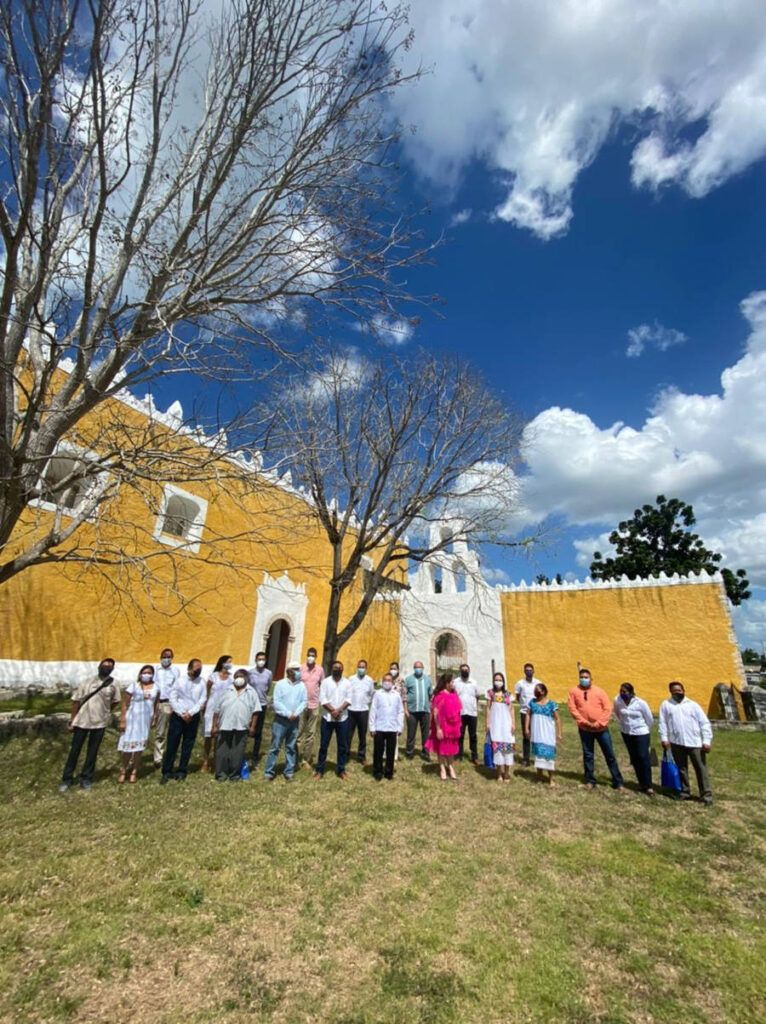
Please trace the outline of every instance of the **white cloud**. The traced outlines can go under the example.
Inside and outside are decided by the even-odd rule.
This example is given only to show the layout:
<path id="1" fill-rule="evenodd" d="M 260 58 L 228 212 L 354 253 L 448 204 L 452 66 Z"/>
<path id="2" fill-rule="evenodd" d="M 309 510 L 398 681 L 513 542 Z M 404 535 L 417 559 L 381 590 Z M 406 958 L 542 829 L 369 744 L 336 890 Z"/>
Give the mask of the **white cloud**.
<path id="1" fill-rule="evenodd" d="M 588 571 L 595 551 L 599 551 L 605 558 L 612 556 L 615 550 L 609 541 L 610 529 L 598 535 L 575 539 L 573 543 L 576 553 L 576 564 Z"/>
<path id="2" fill-rule="evenodd" d="M 452 227 L 459 226 L 470 221 L 472 214 L 472 210 L 469 208 L 464 208 L 454 213 L 450 219 L 450 226 Z"/>
<path id="3" fill-rule="evenodd" d="M 481 573 L 485 580 L 491 584 L 505 584 L 510 582 L 510 577 L 506 571 L 502 569 L 484 565 L 481 568 Z"/>
<path id="4" fill-rule="evenodd" d="M 751 599 L 739 606 L 732 608 L 732 615 L 737 635 L 741 646 L 750 646 L 759 652 L 763 650 L 762 644 L 766 641 L 766 600 Z"/>
<path id="5" fill-rule="evenodd" d="M 538 415 L 525 431 L 528 474 L 524 481 L 524 503 L 527 522 L 539 522 L 551 514 L 562 515 L 568 523 L 612 528 L 643 502 L 653 502 L 657 494 L 678 497 L 693 504 L 698 522 L 695 528 L 709 546 L 720 551 L 731 568 L 745 567 L 753 584 L 766 586 L 766 432 L 766 291 L 751 294 L 741 304 L 742 313 L 750 323 L 751 332 L 743 356 L 721 374 L 721 393 L 701 395 L 670 389 L 663 392 L 639 430 L 619 422 L 602 429 L 589 416 L 569 408 L 550 407 Z M 577 540 L 578 564 L 584 565 L 594 549 L 601 549 L 602 536 Z"/>
<path id="6" fill-rule="evenodd" d="M 368 323 L 355 323 L 353 328 L 360 332 L 369 334 L 385 344 L 393 346 L 405 345 L 414 336 L 414 323 L 408 319 L 378 314 Z"/>
<path id="7" fill-rule="evenodd" d="M 478 157 L 499 173 L 507 192 L 495 215 L 548 240 L 566 231 L 573 215 L 572 194 L 577 179 L 618 125 L 629 124 L 638 137 L 630 160 L 634 185 L 655 189 L 673 183 L 695 197 L 704 195 L 766 154 L 766 41 L 763 0 L 567 0 L 413 0 L 412 19 L 416 39 L 409 59 L 432 70 L 416 87 L 395 97 L 401 115 L 418 129 L 407 142 L 414 163 L 427 177 L 454 186 L 470 161 Z"/>
<path id="8" fill-rule="evenodd" d="M 676 329 L 666 327 L 656 321 L 652 325 L 642 324 L 628 331 L 628 345 L 626 351 L 626 357 L 640 357 L 648 346 L 663 352 L 671 348 L 685 343 L 688 339 L 684 333 Z"/>

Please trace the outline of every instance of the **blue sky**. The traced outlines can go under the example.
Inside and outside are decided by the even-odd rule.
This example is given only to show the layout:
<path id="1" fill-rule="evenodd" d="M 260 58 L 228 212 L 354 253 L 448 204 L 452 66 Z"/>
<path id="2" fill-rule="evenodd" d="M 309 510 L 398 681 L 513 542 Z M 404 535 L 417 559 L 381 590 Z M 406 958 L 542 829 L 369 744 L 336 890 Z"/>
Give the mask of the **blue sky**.
<path id="1" fill-rule="evenodd" d="M 426 316 L 408 343 L 447 349 L 471 358 L 529 422 L 525 526 L 556 525 L 532 562 L 496 555 L 491 567 L 497 578 L 517 581 L 541 571 L 585 575 L 593 548 L 604 548 L 605 532 L 659 492 L 693 503 L 701 536 L 734 567 L 745 567 L 755 587 L 753 599 L 734 615 L 742 643 L 766 641 L 766 194 L 766 38 L 762 2 L 615 0 L 563 4 L 546 0 L 413 0 L 415 40 L 408 64 L 429 69 L 422 81 L 396 98 L 397 114 L 416 131 L 405 139 L 405 199 L 432 203 L 431 230 L 448 232 L 434 264 L 411 273 L 412 290 L 443 297 L 442 319 Z M 627 355 L 631 330 L 647 340 L 640 355 Z"/>
<path id="2" fill-rule="evenodd" d="M 416 268 L 408 275 L 412 292 L 442 297 L 441 318 L 426 313 L 418 327 L 395 338 L 404 352 L 411 345 L 453 351 L 473 361 L 528 422 L 521 519 L 524 531 L 554 524 L 532 562 L 493 553 L 488 566 L 496 581 L 529 580 L 538 572 L 585 575 L 594 549 L 605 550 L 607 532 L 637 506 L 663 492 L 694 504 L 700 536 L 734 568 L 745 567 L 754 586 L 754 598 L 734 614 L 742 643 L 766 642 L 766 212 L 766 39 L 763 0 L 568 0 L 410 0 L 414 45 L 402 56 L 405 71 L 425 68 L 423 79 L 393 94 L 394 114 L 414 131 L 402 137 L 403 203 L 433 207 L 426 227 L 432 238 L 447 232 L 433 265 Z M 361 347 L 365 336 L 349 331 L 350 342 Z"/>

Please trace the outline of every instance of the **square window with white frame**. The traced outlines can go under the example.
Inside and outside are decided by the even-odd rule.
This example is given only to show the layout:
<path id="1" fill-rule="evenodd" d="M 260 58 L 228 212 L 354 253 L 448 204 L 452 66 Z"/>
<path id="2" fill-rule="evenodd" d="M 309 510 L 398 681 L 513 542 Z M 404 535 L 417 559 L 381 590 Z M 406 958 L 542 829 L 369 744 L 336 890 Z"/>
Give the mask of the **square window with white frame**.
<path id="1" fill-rule="evenodd" d="M 85 502 L 90 500 L 103 485 L 102 474 L 90 465 L 91 461 L 86 454 L 78 450 L 61 447 L 49 458 L 39 479 L 38 487 L 39 495 L 32 503 L 47 511 L 58 512 L 68 515 L 74 515 L 78 513 Z"/>
<path id="2" fill-rule="evenodd" d="M 163 543 L 173 546 L 182 546 L 194 552 L 198 551 L 207 510 L 207 502 L 203 499 L 182 490 L 172 485 L 166 485 L 155 531 L 155 537 Z"/>

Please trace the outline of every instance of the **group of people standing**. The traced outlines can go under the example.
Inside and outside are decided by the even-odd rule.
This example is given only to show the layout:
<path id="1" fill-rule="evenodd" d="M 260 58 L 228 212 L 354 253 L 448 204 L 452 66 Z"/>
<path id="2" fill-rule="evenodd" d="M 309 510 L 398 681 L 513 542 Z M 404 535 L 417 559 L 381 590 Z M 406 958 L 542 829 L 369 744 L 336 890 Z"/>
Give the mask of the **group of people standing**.
<path id="1" fill-rule="evenodd" d="M 207 680 L 200 659 L 191 659 L 184 672 L 174 664 L 172 649 L 162 650 L 158 665 L 142 665 L 136 680 L 122 689 L 113 677 L 115 660 L 104 658 L 95 677 L 74 690 L 69 727 L 73 738 L 59 788 L 64 793 L 72 786 L 83 746 L 87 749 L 78 784 L 85 790 L 91 787 L 99 748 L 114 709 L 120 710 L 118 751 L 123 755 L 117 782 L 136 783 L 143 753 L 154 728 L 153 760 L 160 773 L 160 784 L 185 779 L 201 723 L 203 731 L 203 772 L 214 771 L 218 781 L 238 781 L 260 762 L 266 710 L 272 710 L 271 740 L 264 766 L 265 779 L 274 780 L 281 749 L 285 750 L 284 779 L 289 782 L 300 768 L 310 768 L 316 781 L 324 778 L 331 744 L 336 743 L 335 775 L 345 781 L 354 738 L 358 763 L 367 764 L 367 734 L 373 739 L 372 773 L 376 780 L 393 779 L 401 735 L 406 729 L 405 758 L 412 760 L 419 731 L 423 760 L 437 759 L 442 781 L 456 781 L 455 758 L 462 758 L 467 735 L 471 762 L 479 764 L 478 729 L 480 690 L 467 663 L 460 666 L 458 675 L 443 674 L 434 687 L 420 660 L 414 663 L 412 673 L 403 678 L 395 661 L 376 686 L 364 659 L 359 659 L 354 674 L 346 678 L 342 661 L 335 660 L 326 676 L 313 648 L 308 648 L 305 663 L 289 662 L 285 677 L 274 684 L 264 652 L 258 652 L 253 669 L 235 668 L 230 655 L 221 655 Z M 492 687 L 485 695 L 485 759 L 501 783 L 510 781 L 516 753 L 515 708 L 519 708 L 522 739 L 522 765 L 535 767 L 539 778 L 553 786 L 562 726 L 558 704 L 549 697 L 547 686 L 535 677 L 533 664 L 528 663 L 511 693 L 502 672 L 493 673 Z M 650 735 L 654 720 L 651 710 L 627 681 L 613 701 L 593 683 L 589 669 L 578 666 L 578 684 L 570 690 L 567 704 L 578 730 L 583 755 L 584 787 L 595 789 L 595 746 L 602 751 L 615 790 L 624 791 L 624 784 L 608 726 L 613 717 L 617 722 L 641 791 L 653 796 Z M 690 798 L 688 764 L 692 763 L 703 802 L 713 803 L 706 761 L 713 737 L 710 723 L 700 705 L 686 697 L 681 682 L 671 682 L 670 696 L 660 708 L 659 729 L 662 747 L 671 752 L 681 776 L 681 798 Z M 320 746 L 314 759 L 318 725 Z"/>

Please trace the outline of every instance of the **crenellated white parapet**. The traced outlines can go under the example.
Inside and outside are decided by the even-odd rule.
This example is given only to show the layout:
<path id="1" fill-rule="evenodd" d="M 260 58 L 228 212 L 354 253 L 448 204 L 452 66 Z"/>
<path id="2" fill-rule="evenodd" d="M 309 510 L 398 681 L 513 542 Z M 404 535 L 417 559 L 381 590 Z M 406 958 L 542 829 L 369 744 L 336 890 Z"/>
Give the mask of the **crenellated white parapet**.
<path id="1" fill-rule="evenodd" d="M 697 574 L 692 572 L 687 575 L 675 573 L 669 576 L 663 571 L 656 576 L 645 578 L 633 578 L 623 575 L 617 579 L 609 580 L 593 579 L 588 576 L 583 581 L 579 580 L 545 583 L 528 583 L 523 579 L 517 584 L 496 585 L 495 589 L 501 592 L 531 592 L 576 591 L 610 589 L 628 589 L 696 584 L 724 583 L 720 572 L 710 573 L 703 569 Z"/>

